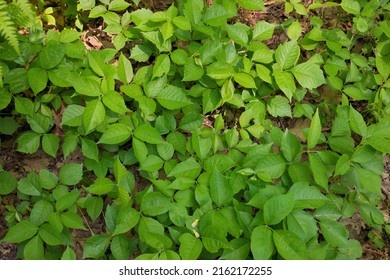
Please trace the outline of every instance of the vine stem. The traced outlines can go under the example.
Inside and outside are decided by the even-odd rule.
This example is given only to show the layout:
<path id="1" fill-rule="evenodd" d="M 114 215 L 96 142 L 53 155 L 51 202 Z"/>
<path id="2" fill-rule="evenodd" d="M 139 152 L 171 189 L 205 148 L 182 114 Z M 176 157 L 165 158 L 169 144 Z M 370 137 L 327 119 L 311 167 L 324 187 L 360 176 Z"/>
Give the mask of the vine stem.
<path id="1" fill-rule="evenodd" d="M 84 221 L 86 224 L 88 228 L 91 233 L 92 237 L 93 236 L 95 235 L 90 226 L 86 218 L 85 217 L 84 213 L 83 213 L 79 207 L 78 207 L 80 212 L 82 216 Z"/>

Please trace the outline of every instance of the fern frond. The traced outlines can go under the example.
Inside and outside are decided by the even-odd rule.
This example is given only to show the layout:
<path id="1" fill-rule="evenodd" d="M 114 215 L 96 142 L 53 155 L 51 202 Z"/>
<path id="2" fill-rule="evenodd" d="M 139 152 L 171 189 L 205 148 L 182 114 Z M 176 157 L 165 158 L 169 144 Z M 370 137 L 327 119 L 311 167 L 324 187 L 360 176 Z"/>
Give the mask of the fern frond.
<path id="1" fill-rule="evenodd" d="M 0 4 L 0 36 L 4 37 L 4 38 L 19 54 L 19 45 L 17 37 L 17 29 L 8 13 L 3 9 L 2 4 L 1 2 Z"/>
<path id="2" fill-rule="evenodd" d="M 28 0 L 13 0 L 13 2 L 9 5 L 12 5 L 16 7 L 16 9 L 14 9 L 14 13 L 11 14 L 12 18 L 15 14 L 15 18 L 16 24 L 17 26 L 30 27 L 34 24 L 34 20 L 36 16 L 36 14 L 34 11 L 32 6 Z"/>

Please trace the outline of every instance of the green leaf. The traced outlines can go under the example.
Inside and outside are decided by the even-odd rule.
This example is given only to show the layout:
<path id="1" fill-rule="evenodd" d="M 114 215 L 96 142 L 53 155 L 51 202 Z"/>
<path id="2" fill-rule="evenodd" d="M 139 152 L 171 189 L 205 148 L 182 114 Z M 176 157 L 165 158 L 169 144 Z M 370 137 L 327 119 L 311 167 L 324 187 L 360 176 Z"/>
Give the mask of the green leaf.
<path id="1" fill-rule="evenodd" d="M 363 252 L 362 251 L 362 247 L 359 241 L 357 240 L 351 239 L 353 240 L 347 240 L 345 244 L 342 245 L 337 247 L 338 254 L 336 258 L 336 259 L 347 260 L 355 260 L 361 257 Z"/>
<path id="2" fill-rule="evenodd" d="M 36 94 L 40 92 L 46 88 L 48 80 L 48 76 L 46 71 L 40 68 L 30 68 L 27 73 L 27 76 L 28 82 L 34 94 Z"/>
<path id="3" fill-rule="evenodd" d="M 60 35 L 59 42 L 67 44 L 68 43 L 74 42 L 74 41 L 78 40 L 82 33 L 72 29 L 65 29 L 61 31 Z"/>
<path id="4" fill-rule="evenodd" d="M 226 260 L 241 260 L 246 259 L 246 258 L 250 252 L 250 243 L 248 239 L 244 238 L 238 238 L 230 241 L 231 249 L 229 248 L 225 248 L 222 255 L 219 259 Z"/>
<path id="5" fill-rule="evenodd" d="M 105 130 L 98 143 L 103 144 L 118 144 L 128 140 L 131 137 L 132 133 L 131 129 L 126 125 L 118 123 L 110 125 L 106 130 Z"/>
<path id="6" fill-rule="evenodd" d="M 64 158 L 65 159 L 77 148 L 78 140 L 78 135 L 74 134 L 69 134 L 64 137 L 64 141 L 63 146 L 62 145 Z"/>
<path id="7" fill-rule="evenodd" d="M 361 9 L 359 2 L 356 0 L 342 0 L 340 6 L 347 12 L 351 14 L 358 15 L 359 15 L 360 11 L 360 7 Z"/>
<path id="8" fill-rule="evenodd" d="M 103 205 L 104 203 L 102 197 L 98 197 L 92 196 L 87 198 L 84 205 L 85 205 L 88 214 L 92 220 L 93 221 L 95 221 L 100 215 L 103 209 Z"/>
<path id="9" fill-rule="evenodd" d="M 77 92 L 82 95 L 93 97 L 97 97 L 101 95 L 101 88 L 99 82 L 94 79 L 82 76 L 78 77 L 72 81 L 72 84 L 76 91 Z"/>
<path id="10" fill-rule="evenodd" d="M 338 222 L 331 220 L 321 220 L 320 225 L 321 231 L 327 242 L 336 247 L 339 246 L 346 244 L 349 234 L 348 229 L 342 224 Z"/>
<path id="11" fill-rule="evenodd" d="M 64 251 L 62 256 L 61 259 L 62 260 L 76 260 L 76 253 L 68 246 L 66 250 Z M 100 7 L 99 5 L 98 7 Z"/>
<path id="12" fill-rule="evenodd" d="M 200 173 L 202 169 L 202 168 L 198 162 L 192 157 L 190 157 L 190 158 L 177 164 L 167 175 L 169 177 L 177 177 L 175 178 L 184 177 L 193 178 L 193 179 L 197 178 Z"/>
<path id="13" fill-rule="evenodd" d="M 184 233 L 184 234 L 180 236 L 179 240 L 180 244 L 179 251 L 182 260 L 196 260 L 199 256 L 202 251 L 203 246 L 201 241 L 199 239 L 188 233 Z"/>
<path id="14" fill-rule="evenodd" d="M 159 249 L 160 250 L 164 248 L 169 248 L 172 246 L 172 242 L 171 239 L 163 234 L 159 234 L 152 232 L 148 232 L 148 231 L 142 233 L 146 239 L 145 242 L 153 248 Z"/>
<path id="15" fill-rule="evenodd" d="M 40 53 L 39 58 L 40 63 L 43 69 L 49 69 L 53 68 L 59 64 L 65 56 L 67 45 L 63 44 L 59 44 L 54 41 L 49 41 L 47 45 L 44 47 Z"/>
<path id="16" fill-rule="evenodd" d="M 100 100 L 96 99 L 87 103 L 87 105 L 84 112 L 83 118 L 83 122 L 87 133 L 91 132 L 93 130 L 104 121 L 105 115 L 105 110 L 104 106 Z"/>
<path id="17" fill-rule="evenodd" d="M 62 222 L 66 227 L 74 229 L 81 229 L 85 230 L 86 229 L 83 224 L 82 219 L 76 213 L 70 212 L 69 211 L 61 214 L 61 218 Z"/>
<path id="18" fill-rule="evenodd" d="M 121 11 L 127 9 L 131 4 L 127 2 L 124 0 L 114 0 L 110 2 L 108 8 L 111 11 Z"/>
<path id="19" fill-rule="evenodd" d="M 225 206 L 231 204 L 231 202 L 233 198 L 233 190 L 226 177 L 216 168 L 215 168 L 210 178 L 210 194 L 212 199 L 217 205 L 219 207 Z"/>
<path id="20" fill-rule="evenodd" d="M 279 45 L 275 52 L 275 58 L 276 62 L 280 65 L 282 69 L 287 69 L 296 64 L 299 58 L 300 54 L 300 49 L 296 41 L 295 40 L 293 41 L 289 41 L 283 44 Z M 308 74 L 310 73 L 305 73 Z"/>
<path id="21" fill-rule="evenodd" d="M 301 211 L 296 211 L 287 216 L 286 220 L 287 222 L 287 227 L 289 231 L 294 233 L 307 244 L 311 240 L 316 239 L 318 234 L 318 229 L 317 222 L 312 215 L 303 210 Z"/>
<path id="22" fill-rule="evenodd" d="M 70 164 L 66 164 L 60 169 L 59 174 L 59 179 L 62 184 L 67 185 L 75 185 L 81 181 L 83 174 L 83 168 L 81 164 L 77 164 L 71 163 Z"/>
<path id="23" fill-rule="evenodd" d="M 272 154 L 270 154 L 265 157 L 259 160 L 259 161 L 254 170 L 258 177 L 264 180 L 269 181 L 272 179 L 275 179 L 279 177 L 283 174 L 286 165 L 283 159 L 280 155 Z"/>
<path id="24" fill-rule="evenodd" d="M 284 94 L 291 100 L 293 94 L 296 90 L 295 82 L 292 75 L 288 72 L 287 72 L 280 70 L 277 66 L 276 68 L 274 63 L 273 70 L 273 74 L 277 85 Z"/>
<path id="25" fill-rule="evenodd" d="M 184 16 L 177 16 L 173 18 L 172 21 L 175 26 L 183 30 L 191 31 L 191 24 L 189 20 Z"/>
<path id="26" fill-rule="evenodd" d="M 17 185 L 17 181 L 14 175 L 9 172 L 5 171 L 0 171 L 0 195 L 6 195 L 11 193 L 16 189 Z"/>
<path id="27" fill-rule="evenodd" d="M 157 129 L 148 124 L 144 124 L 139 126 L 133 132 L 135 137 L 144 142 L 152 144 L 157 144 L 164 143 L 164 141 L 161 136 Z"/>
<path id="28" fill-rule="evenodd" d="M 170 200 L 163 194 L 159 192 L 149 192 L 144 195 L 142 199 L 140 211 L 147 215 L 154 216 L 160 215 L 165 213 L 168 212 L 169 208 Z"/>
<path id="29" fill-rule="evenodd" d="M 20 126 L 16 120 L 14 118 L 10 117 L 3 117 L 5 118 L 0 118 L 0 134 L 11 135 L 13 135 Z"/>
<path id="30" fill-rule="evenodd" d="M 270 114 L 274 117 L 291 117 L 291 107 L 289 102 L 288 99 L 282 96 L 277 95 L 271 98 L 267 105 L 267 109 Z"/>
<path id="31" fill-rule="evenodd" d="M 235 71 L 233 67 L 229 64 L 221 62 L 215 62 L 207 67 L 207 75 L 213 79 L 218 80 L 222 80 L 227 79 L 234 75 L 235 73 Z"/>
<path id="32" fill-rule="evenodd" d="M 283 136 L 281 143 L 281 148 L 283 155 L 286 159 L 289 162 L 293 162 L 296 158 L 300 158 L 302 147 L 302 146 L 297 137 L 293 134 L 286 130 Z"/>
<path id="33" fill-rule="evenodd" d="M 266 224 L 271 225 L 275 225 L 281 222 L 286 216 L 290 214 L 294 207 L 295 199 L 293 194 L 291 193 L 287 193 L 289 194 L 278 195 L 271 198 L 264 204 L 264 220 Z"/>
<path id="34" fill-rule="evenodd" d="M 302 33 L 302 27 L 299 21 L 297 20 L 296 20 L 288 27 L 287 32 L 287 34 L 291 41 L 292 40 L 298 40 L 300 37 Z"/>
<path id="35" fill-rule="evenodd" d="M 210 225 L 205 228 L 201 234 L 202 234 L 202 239 L 204 248 L 211 253 L 217 253 L 219 249 L 224 248 L 231 248 L 230 245 L 227 240 L 224 233 L 221 229 L 222 228 L 215 226 L 217 225 Z"/>
<path id="36" fill-rule="evenodd" d="M 140 214 L 134 209 L 130 203 L 127 204 L 123 205 L 122 205 L 120 209 L 116 218 L 115 225 L 116 223 L 115 230 L 112 235 L 116 235 L 125 233 L 129 231 L 137 225 L 140 219 Z"/>
<path id="37" fill-rule="evenodd" d="M 263 10 L 265 9 L 264 5 L 264 1 L 262 0 L 236 0 L 237 3 L 243 8 L 247 10 Z"/>
<path id="38" fill-rule="evenodd" d="M 11 95 L 5 88 L 1 87 L 0 90 L 0 110 L 2 110 L 7 107 L 10 103 L 12 98 L 11 99 Z M 15 101 L 16 103 L 16 100 Z"/>
<path id="39" fill-rule="evenodd" d="M 256 64 L 256 72 L 259 78 L 264 81 L 270 84 L 272 84 L 272 79 L 271 72 L 268 68 L 263 65 L 259 64 Z M 292 97 L 292 92 L 290 92 L 290 93 Z M 291 78 L 291 74 L 289 77 Z M 281 84 L 281 82 L 278 83 Z M 295 87 L 295 82 L 294 85 Z"/>
<path id="40" fill-rule="evenodd" d="M 190 22 L 194 25 L 198 24 L 201 20 L 202 16 L 202 12 L 204 7 L 204 1 L 198 0 L 194 0 L 190 1 L 186 1 L 186 2 L 184 5 L 184 14 L 186 18 L 190 20 Z"/>
<path id="41" fill-rule="evenodd" d="M 132 144 L 135 156 L 138 162 L 141 163 L 146 159 L 148 153 L 148 149 L 145 143 L 141 141 L 134 137 L 132 140 Z"/>
<path id="42" fill-rule="evenodd" d="M 273 234 L 273 238 L 278 252 L 284 259 L 289 260 L 308 260 L 307 250 L 304 242 L 295 234 L 289 231 L 283 230 L 275 230 Z"/>
<path id="43" fill-rule="evenodd" d="M 82 144 L 82 149 L 83 155 L 87 158 L 94 160 L 97 162 L 99 161 L 99 152 L 98 147 L 95 141 L 86 138 L 82 138 L 81 140 Z"/>
<path id="44" fill-rule="evenodd" d="M 106 194 L 110 192 L 113 189 L 114 185 L 114 184 L 110 179 L 102 177 L 96 179 L 93 184 L 86 188 L 85 189 L 89 192 L 93 194 L 100 195 Z"/>
<path id="45" fill-rule="evenodd" d="M 130 111 L 127 107 L 122 96 L 118 92 L 114 91 L 107 91 L 103 96 L 102 100 L 104 105 L 106 106 L 112 111 L 119 114 L 125 114 L 125 113 Z"/>
<path id="46" fill-rule="evenodd" d="M 130 242 L 128 238 L 122 235 L 118 235 L 120 236 L 114 236 L 111 242 L 110 246 L 110 250 L 116 260 L 128 260 L 131 252 L 130 249 Z"/>
<path id="47" fill-rule="evenodd" d="M 155 155 L 148 155 L 142 163 L 141 162 L 140 170 L 144 170 L 150 172 L 152 172 L 157 171 L 161 169 L 164 163 L 164 161 L 159 157 Z"/>
<path id="48" fill-rule="evenodd" d="M 327 190 L 328 188 L 328 174 L 327 170 L 325 166 L 319 157 L 318 154 L 311 154 L 310 152 L 309 157 L 310 167 L 312 171 L 314 178 L 315 182 L 322 187 Z"/>
<path id="49" fill-rule="evenodd" d="M 111 237 L 108 235 L 94 235 L 87 239 L 84 246 L 83 255 L 83 259 L 91 258 L 96 259 L 97 259 L 103 256 L 108 247 L 109 246 Z"/>
<path id="50" fill-rule="evenodd" d="M 59 148 L 59 139 L 57 135 L 50 133 L 51 134 L 47 134 L 43 135 L 42 140 L 42 147 L 46 154 L 47 154 L 55 158 L 56 158 L 56 155 Z"/>
<path id="51" fill-rule="evenodd" d="M 18 145 L 18 149 L 16 149 L 20 152 L 27 153 L 31 154 L 36 152 L 39 148 L 41 135 L 38 134 L 34 132 L 26 132 L 19 136 L 18 141 L 17 139 Z"/>
<path id="52" fill-rule="evenodd" d="M 40 260 L 44 259 L 44 248 L 42 240 L 37 234 L 36 236 L 31 239 L 25 246 L 23 251 L 24 255 L 24 259 L 29 260 Z"/>
<path id="53" fill-rule="evenodd" d="M 321 126 L 318 108 L 311 121 L 311 123 L 307 141 L 307 148 L 309 149 L 313 149 L 317 144 L 320 138 L 321 132 Z"/>
<path id="54" fill-rule="evenodd" d="M 371 192 L 375 193 L 379 195 L 381 194 L 381 177 L 375 173 L 373 171 L 361 168 L 357 168 L 358 177 L 362 187 L 367 190 Z"/>
<path id="55" fill-rule="evenodd" d="M 42 192 L 42 188 L 40 184 L 38 175 L 37 174 L 32 172 L 33 173 L 29 173 L 27 177 L 19 180 L 18 183 L 18 187 L 17 187 L 20 192 L 27 195 L 36 196 L 40 196 Z"/>
<path id="56" fill-rule="evenodd" d="M 161 77 L 169 72 L 170 68 L 170 59 L 168 55 L 166 54 L 162 54 L 158 56 L 153 67 L 153 78 L 157 77 Z"/>
<path id="57" fill-rule="evenodd" d="M 350 126 L 352 130 L 353 131 L 363 137 L 365 137 L 367 134 L 367 126 L 361 114 L 352 107 L 352 105 L 350 105 L 349 116 L 349 120 Z"/>
<path id="58" fill-rule="evenodd" d="M 189 60 L 189 59 L 188 55 L 186 51 L 182 49 L 175 49 L 170 55 L 172 62 L 173 62 L 178 65 L 186 65 Z"/>
<path id="59" fill-rule="evenodd" d="M 46 169 L 41 169 L 39 172 L 39 181 L 42 187 L 42 188 L 47 189 L 47 190 L 52 189 L 57 186 L 58 182 L 58 178 L 55 174 L 51 172 Z"/>
<path id="60" fill-rule="evenodd" d="M 39 226 L 45 222 L 48 221 L 48 218 L 51 213 L 53 213 L 53 207 L 49 201 L 45 200 L 41 200 L 37 202 L 36 202 L 33 207 L 30 214 L 30 220 L 34 225 Z"/>
<path id="61" fill-rule="evenodd" d="M 197 81 L 201 79 L 204 73 L 204 69 L 200 66 L 195 63 L 191 58 L 185 66 L 184 71 L 184 76 L 182 81 Z"/>
<path id="62" fill-rule="evenodd" d="M 191 104 L 191 102 L 186 95 L 183 89 L 180 88 L 175 86 L 169 85 L 169 86 L 165 88 L 162 92 L 158 94 L 157 99 L 160 104 L 165 108 L 169 110 L 173 110 L 182 108 L 183 107 Z"/>
<path id="63" fill-rule="evenodd" d="M 80 5 L 82 10 L 88 10 L 92 9 L 95 5 L 95 0 L 80 0 Z"/>
<path id="64" fill-rule="evenodd" d="M 133 70 L 132 65 L 128 59 L 121 53 L 121 54 L 118 61 L 118 74 L 119 80 L 125 84 L 126 84 L 130 83 L 133 78 Z"/>
<path id="65" fill-rule="evenodd" d="M 263 20 L 261 21 L 259 21 L 255 26 L 253 30 L 253 40 L 267 40 L 271 38 L 272 38 L 273 32 L 274 34 L 275 25 L 274 25 Z"/>
<path id="66" fill-rule="evenodd" d="M 46 224 L 41 225 L 39 231 L 39 235 L 45 243 L 51 246 L 53 246 L 64 245 L 64 241 L 62 240 L 61 236 L 52 225 L 46 223 Z"/>
<path id="67" fill-rule="evenodd" d="M 248 26 L 244 24 L 240 23 L 237 23 L 233 25 L 226 25 L 229 38 L 233 40 L 236 43 L 242 46 L 246 46 L 248 42 L 248 33 L 247 35 Z"/>
<path id="68" fill-rule="evenodd" d="M 234 75 L 234 80 L 239 84 L 245 88 L 256 88 L 256 85 L 254 80 L 253 77 L 246 73 L 238 73 Z"/>
<path id="69" fill-rule="evenodd" d="M 66 107 L 63 114 L 62 119 L 62 125 L 65 125 L 75 127 L 81 126 L 83 123 L 83 116 L 85 108 L 82 106 L 74 104 L 71 104 Z"/>
<path id="70" fill-rule="evenodd" d="M 18 113 L 28 115 L 32 115 L 34 111 L 34 105 L 32 101 L 30 99 L 21 97 L 15 97 L 14 100 L 15 104 L 15 108 Z"/>
<path id="71" fill-rule="evenodd" d="M 262 225 L 253 229 L 252 233 L 251 234 L 251 241 L 250 245 L 251 247 L 251 251 L 255 260 L 265 260 L 269 259 L 272 255 L 274 251 L 274 246 L 273 235 L 272 231 L 269 227 Z"/>
<path id="72" fill-rule="evenodd" d="M 6 235 L 2 240 L 3 241 L 11 243 L 20 243 L 31 238 L 38 232 L 38 228 L 34 224 L 29 221 L 21 221 L 21 222 L 9 228 L 9 229 Z"/>
<path id="73" fill-rule="evenodd" d="M 292 72 L 295 77 L 300 85 L 303 87 L 311 90 L 317 88 L 322 85 L 326 83 L 322 70 L 321 70 L 319 65 L 318 65 L 313 62 L 309 61 L 296 65 L 292 70 Z"/>
<path id="74" fill-rule="evenodd" d="M 299 182 L 290 187 L 289 193 L 293 194 L 295 198 L 295 202 L 294 209 L 314 209 L 318 208 L 322 206 L 328 202 L 328 198 L 320 192 L 317 188 L 313 186 L 309 186 L 309 183 L 305 182 Z"/>
<path id="75" fill-rule="evenodd" d="M 343 154 L 338 160 L 335 169 L 335 176 L 339 175 L 343 175 L 349 170 L 351 165 L 349 156 L 347 154 Z"/>
<path id="76" fill-rule="evenodd" d="M 159 156 L 163 159 L 167 161 L 173 157 L 174 152 L 174 148 L 172 144 L 167 142 L 165 142 L 163 143 L 157 144 L 157 149 Z"/>
<path id="77" fill-rule="evenodd" d="M 134 61 L 142 62 L 146 62 L 149 58 L 152 53 L 152 51 L 148 46 L 142 45 L 137 45 L 131 50 L 131 54 L 130 58 L 136 60 Z"/>
<path id="78" fill-rule="evenodd" d="M 104 76 L 106 65 L 103 59 L 99 54 L 97 51 L 90 51 L 86 54 L 88 54 L 88 62 L 93 71 L 100 76 Z"/>
<path id="79" fill-rule="evenodd" d="M 29 115 L 26 116 L 27 121 L 34 132 L 42 134 L 48 132 L 50 128 L 52 125 L 52 118 L 42 114 L 42 113 L 37 112 L 39 113 L 33 113 L 31 116 Z"/>
<path id="80" fill-rule="evenodd" d="M 72 190 L 71 192 L 61 196 L 61 197 L 57 199 L 56 206 L 56 210 L 58 211 L 62 211 L 71 207 L 77 200 L 81 192 L 75 189 L 76 190 Z"/>
<path id="81" fill-rule="evenodd" d="M 218 27 L 225 23 L 230 16 L 231 18 L 231 13 L 222 6 L 217 4 L 213 4 L 210 8 L 207 9 L 203 16 L 202 20 L 204 23 L 214 27 Z"/>

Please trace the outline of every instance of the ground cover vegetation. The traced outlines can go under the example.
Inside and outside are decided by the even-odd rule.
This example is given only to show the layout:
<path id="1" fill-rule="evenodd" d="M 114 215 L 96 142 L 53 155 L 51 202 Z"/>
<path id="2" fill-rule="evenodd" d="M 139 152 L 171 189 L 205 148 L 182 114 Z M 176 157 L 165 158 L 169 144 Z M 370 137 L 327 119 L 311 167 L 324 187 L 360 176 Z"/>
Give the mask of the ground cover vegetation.
<path id="1" fill-rule="evenodd" d="M 63 0 L 56 2 L 17 0 L 0 0 L 0 153 L 13 150 L 15 155 L 33 155 L 39 152 L 57 163 L 49 168 L 19 173 L 3 160 L 0 166 L 0 188 L 2 217 L 1 244 L 17 244 L 14 258 L 27 259 L 354 259 L 362 258 L 362 241 L 354 239 L 345 221 L 358 215 L 369 239 L 379 250 L 389 248 L 388 207 L 378 205 L 390 194 L 382 185 L 381 175 L 384 171 L 384 155 L 390 152 L 390 4 L 388 0 L 355 0 L 302 2 L 298 0 L 274 2 L 251 0 L 180 0 L 156 6 L 158 1 L 92 0 Z M 268 10 L 275 4 L 282 11 L 276 21 L 258 20 L 249 26 L 241 16 Z M 106 44 L 96 45 L 96 36 L 86 37 L 92 31 L 105 38 Z"/>

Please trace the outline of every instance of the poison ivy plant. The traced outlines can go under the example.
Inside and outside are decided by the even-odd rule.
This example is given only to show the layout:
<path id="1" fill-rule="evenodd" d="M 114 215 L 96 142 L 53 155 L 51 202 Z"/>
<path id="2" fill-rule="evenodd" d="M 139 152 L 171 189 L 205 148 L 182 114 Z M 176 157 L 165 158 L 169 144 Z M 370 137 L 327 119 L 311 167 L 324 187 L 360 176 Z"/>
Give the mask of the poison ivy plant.
<path id="1" fill-rule="evenodd" d="M 210 7 L 200 0 L 179 1 L 162 12 L 138 7 L 139 1 L 80 1 L 80 9 L 88 12 L 90 18 L 103 18 L 105 32 L 112 36 L 113 49 L 88 50 L 80 38 L 81 32 L 68 28 L 61 31 L 32 31 L 17 42 L 19 52 L 0 43 L 0 64 L 5 82 L 0 89 L 0 136 L 16 138 L 18 152 L 34 154 L 41 148 L 49 156 L 59 161 L 58 170 L 42 170 L 20 178 L 5 168 L 0 168 L 0 195 L 17 194 L 20 204 L 7 206 L 6 218 L 9 229 L 2 242 L 18 243 L 18 258 L 29 259 L 298 259 L 356 259 L 362 257 L 362 245 L 351 237 L 343 221 L 358 212 L 369 229 L 371 237 L 379 247 L 386 241 L 381 237 L 388 232 L 383 214 L 376 206 L 382 198 L 380 176 L 383 172 L 383 155 L 389 153 L 390 130 L 389 103 L 389 58 L 388 1 L 351 1 L 314 3 L 307 8 L 299 1 L 285 1 L 286 12 L 309 16 L 310 23 L 304 33 L 300 20 L 291 18 L 280 24 L 259 21 L 253 28 L 235 20 L 239 7 L 249 10 L 265 10 L 263 1 L 242 1 L 213 0 Z M 347 31 L 339 26 L 329 29 L 323 27 L 324 19 L 309 13 L 311 9 L 325 9 L 332 6 L 352 20 L 353 28 Z M 74 251 L 77 231 L 89 231 L 81 256 Z M 275 47 L 271 42 L 282 31 L 288 36 Z M 103 229 L 96 232 L 91 222 L 102 224 Z M 78 153 L 82 156 L 82 164 L 71 158 Z"/>

